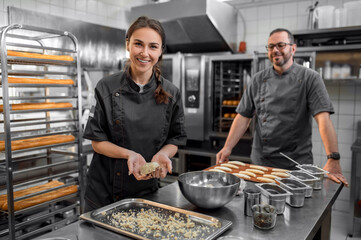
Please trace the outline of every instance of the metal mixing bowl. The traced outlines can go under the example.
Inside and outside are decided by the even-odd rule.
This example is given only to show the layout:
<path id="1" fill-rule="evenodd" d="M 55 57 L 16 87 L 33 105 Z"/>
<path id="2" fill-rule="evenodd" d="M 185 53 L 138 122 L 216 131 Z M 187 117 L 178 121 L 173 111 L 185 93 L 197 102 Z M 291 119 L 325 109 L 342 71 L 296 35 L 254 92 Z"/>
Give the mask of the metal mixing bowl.
<path id="1" fill-rule="evenodd" d="M 240 179 L 232 174 L 219 172 L 203 171 L 195 171 L 181 174 L 178 178 L 178 182 L 180 189 L 182 193 L 188 201 L 201 208 L 211 209 L 216 208 L 223 206 L 232 200 L 235 196 L 239 187 L 240 183 Z"/>

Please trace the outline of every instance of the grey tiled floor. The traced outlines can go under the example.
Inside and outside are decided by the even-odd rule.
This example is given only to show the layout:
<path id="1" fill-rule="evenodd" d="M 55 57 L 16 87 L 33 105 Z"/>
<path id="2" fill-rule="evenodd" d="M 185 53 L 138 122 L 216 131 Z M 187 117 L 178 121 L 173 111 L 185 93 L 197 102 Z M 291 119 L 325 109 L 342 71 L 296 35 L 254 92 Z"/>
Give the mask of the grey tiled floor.
<path id="1" fill-rule="evenodd" d="M 330 240 L 361 240 L 361 234 L 359 233 L 352 237 L 348 237 L 348 214 L 343 212 L 338 211 L 334 211 L 332 212 L 331 221 L 331 235 Z"/>

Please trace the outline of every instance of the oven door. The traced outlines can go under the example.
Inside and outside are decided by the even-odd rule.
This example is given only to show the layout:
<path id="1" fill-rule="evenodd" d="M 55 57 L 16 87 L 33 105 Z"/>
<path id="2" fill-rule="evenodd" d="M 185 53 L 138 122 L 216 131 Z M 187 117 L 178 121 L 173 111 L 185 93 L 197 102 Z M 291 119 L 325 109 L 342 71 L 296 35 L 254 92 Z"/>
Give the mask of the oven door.
<path id="1" fill-rule="evenodd" d="M 162 61 L 160 65 L 161 69 L 161 75 L 165 78 L 170 81 L 182 91 L 181 86 L 182 88 L 181 84 L 182 72 L 181 72 L 183 60 L 182 62 L 183 55 L 180 52 L 175 54 L 164 54 L 163 57 Z"/>

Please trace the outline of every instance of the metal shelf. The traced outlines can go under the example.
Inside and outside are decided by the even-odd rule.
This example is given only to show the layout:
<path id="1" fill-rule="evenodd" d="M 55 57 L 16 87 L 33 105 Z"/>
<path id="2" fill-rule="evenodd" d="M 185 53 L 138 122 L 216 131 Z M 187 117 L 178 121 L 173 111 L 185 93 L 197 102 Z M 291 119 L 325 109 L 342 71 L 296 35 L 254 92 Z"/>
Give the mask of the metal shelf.
<path id="1" fill-rule="evenodd" d="M 74 111 L 79 109 L 77 108 L 50 108 L 46 109 L 39 109 L 23 110 L 12 110 L 9 112 L 10 114 L 27 113 L 43 112 L 60 111 L 66 111 L 70 110 Z"/>
<path id="2" fill-rule="evenodd" d="M 65 66 L 74 65 L 76 64 L 76 61 L 68 61 L 58 60 L 46 59 L 34 58 L 20 57 L 12 56 L 8 56 L 7 61 L 8 64 L 28 65 L 41 65 L 39 66 L 46 65 L 61 65 Z"/>
<path id="3" fill-rule="evenodd" d="M 7 44 L 8 46 L 12 46 L 26 48 L 30 48 L 46 50 L 50 50 L 62 52 L 76 53 L 76 51 L 71 49 L 58 48 L 42 46 L 38 45 L 22 44 L 18 43 L 14 43 L 8 42 Z"/>
<path id="4" fill-rule="evenodd" d="M 45 87 L 43 88 L 50 87 L 73 87 L 76 85 L 66 84 L 20 84 L 10 83 L 9 82 L 8 87 L 15 87 L 32 88 L 40 88 Z M 3 86 L 1 85 L 0 85 L 1 88 Z M 50 98 L 49 96 L 48 98 Z M 54 96 L 53 98 L 55 98 Z"/>
<path id="5" fill-rule="evenodd" d="M 0 28 L 1 34 L 1 43 L 0 52 L 2 85 L 0 85 L 2 93 L 3 111 L 4 120 L 0 121 L 4 126 L 3 137 L 5 141 L 5 150 L 1 152 L 0 167 L 1 175 L 6 177 L 5 185 L 1 184 L 0 189 L 5 190 L 8 195 L 9 205 L 9 210 L 5 213 L 7 217 L 7 230 L 0 232 L 0 235 L 7 234 L 8 239 L 15 240 L 15 233 L 20 232 L 20 236 L 16 235 L 16 239 L 24 239 L 39 233 L 45 229 L 53 229 L 57 222 L 40 229 L 29 231 L 23 227 L 33 225 L 30 221 L 15 223 L 15 216 L 17 221 L 22 217 L 44 208 L 53 207 L 65 200 L 77 200 L 71 208 L 78 207 L 83 201 L 84 182 L 85 174 L 83 170 L 85 163 L 82 153 L 82 129 L 80 121 L 82 112 L 81 99 L 81 68 L 79 60 L 78 42 L 74 35 L 68 32 L 16 24 Z M 79 185 L 78 192 L 14 212 L 14 201 L 36 196 L 45 193 L 51 190 L 34 193 L 17 199 L 13 196 L 14 189 L 24 188 L 52 180 L 71 177 L 76 177 Z M 74 141 L 11 151 L 11 141 L 51 135 L 56 134 L 71 134 L 77 136 Z M 65 99 L 72 102 L 73 107 L 23 110 L 11 110 L 10 102 L 15 100 L 23 103 L 43 99 Z M 76 84 L 16 84 L 8 83 L 7 77 L 12 75 L 19 76 L 39 76 L 58 75 L 60 79 L 72 78 Z M 63 56 L 62 52 L 69 53 L 73 57 L 73 61 L 58 60 L 39 58 L 31 58 L 6 55 L 8 50 L 13 50 L 21 52 L 27 51 L 34 48 L 38 54 L 53 54 L 54 51 Z M 23 88 L 44 88 L 43 95 L 39 96 L 38 92 L 33 96 L 25 97 L 9 96 L 9 89 L 16 91 L 29 91 Z M 70 93 L 65 96 L 50 96 L 47 88 L 62 88 Z M 52 119 L 54 112 L 72 111 L 73 116 L 65 119 Z M 53 47 L 50 41 L 70 41 L 70 47 L 64 48 Z M 37 223 L 50 217 L 54 218 L 55 214 L 64 210 L 61 210 L 40 216 L 36 219 Z M 14 129 L 16 128 L 36 125 L 45 125 L 44 128 L 28 130 Z M 43 117 L 36 117 L 21 115 L 29 113 L 42 113 Z M 50 127 L 52 123 L 60 126 L 57 131 L 53 131 Z M 76 126 L 71 129 L 64 129 L 70 121 Z M 68 153 L 54 152 L 56 149 L 66 148 Z M 11 120 L 12 114 L 18 114 L 17 118 L 24 118 Z M 19 136 L 24 133 L 29 136 Z M 67 184 L 58 188 L 61 188 L 71 184 Z M 43 39 L 49 39 L 43 43 Z M 30 68 L 24 65 L 31 65 Z"/>
<path id="6" fill-rule="evenodd" d="M 70 72 L 52 71 L 40 71 L 22 70 L 8 70 L 8 75 L 23 76 L 35 76 L 54 75 L 64 75 L 73 77 L 77 76 L 77 73 L 75 72 Z M 15 87 L 19 85 L 14 84 L 8 85 L 10 86 L 14 86 Z M 54 87 L 56 87 L 55 85 Z"/>

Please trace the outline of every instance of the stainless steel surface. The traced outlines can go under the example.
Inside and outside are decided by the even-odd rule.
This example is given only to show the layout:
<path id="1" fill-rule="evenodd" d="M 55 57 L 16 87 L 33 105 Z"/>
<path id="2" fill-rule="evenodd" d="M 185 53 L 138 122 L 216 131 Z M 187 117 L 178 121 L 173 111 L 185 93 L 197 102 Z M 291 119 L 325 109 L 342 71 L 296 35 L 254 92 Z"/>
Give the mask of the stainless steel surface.
<path id="1" fill-rule="evenodd" d="M 187 138 L 191 140 L 197 140 L 202 141 L 205 139 L 204 126 L 206 113 L 205 112 L 205 101 L 206 73 L 206 66 L 207 56 L 199 54 L 183 54 L 182 73 L 181 72 L 182 79 L 181 84 L 182 94 L 182 98 L 184 110 L 185 120 L 185 127 L 187 134 Z"/>
<path id="2" fill-rule="evenodd" d="M 145 15 L 159 20 L 162 24 L 167 36 L 167 49 L 171 54 L 179 51 L 185 53 L 195 53 L 208 52 L 237 51 L 237 40 L 236 36 L 237 30 L 237 11 L 231 6 L 225 3 L 215 0 L 178 0 L 154 4 L 150 4 L 131 8 L 131 12 L 132 22 L 139 16 Z"/>
<path id="3" fill-rule="evenodd" d="M 257 183 L 259 184 L 255 184 L 261 191 L 262 195 L 261 196 L 261 202 L 262 202 L 266 203 L 275 207 L 276 209 L 277 214 L 283 214 L 283 213 L 285 209 L 286 202 L 286 198 L 292 195 L 292 193 L 291 193 L 274 183 Z"/>
<path id="4" fill-rule="evenodd" d="M 320 179 L 316 177 L 305 172 L 301 170 L 294 170 L 292 171 L 288 171 L 288 172 L 291 176 L 291 178 L 294 178 L 312 187 L 312 189 L 308 189 L 306 192 L 306 197 L 311 197 L 313 192 L 313 189 L 317 189 L 315 187 L 316 182 L 320 181 L 318 180 Z"/>
<path id="5" fill-rule="evenodd" d="M 257 204 L 260 204 L 261 198 L 261 192 L 259 189 L 253 188 L 247 188 L 245 189 L 244 190 L 244 214 L 247 216 L 253 216 L 253 212 L 252 207 Z"/>
<path id="6" fill-rule="evenodd" d="M 218 208 L 223 206 L 229 202 L 235 197 L 240 185 L 240 179 L 232 174 L 227 173 L 204 171 L 196 171 L 194 172 L 189 172 L 181 174 L 178 178 L 178 183 L 182 193 L 190 202 L 199 207 L 207 209 L 211 209 Z"/>
<path id="7" fill-rule="evenodd" d="M 15 23 L 24 24 L 69 32 L 75 35 L 79 42 L 79 46 L 82 51 L 81 57 L 80 55 L 79 58 L 83 67 L 114 69 L 118 69 L 120 61 L 125 55 L 125 30 L 108 27 L 77 20 L 52 15 L 48 14 L 21 9 L 14 7 L 9 7 L 9 23 Z M 47 38 L 46 43 L 51 42 L 51 47 L 65 47 L 72 43 L 55 41 Z"/>
<path id="8" fill-rule="evenodd" d="M 276 179 L 277 182 L 285 189 L 292 193 L 293 195 L 287 197 L 286 202 L 287 203 L 291 206 L 296 207 L 303 207 L 307 189 L 308 190 L 313 188 L 295 179 L 288 178 L 284 178 L 282 179 Z"/>
<path id="9" fill-rule="evenodd" d="M 8 215 L 6 220 L 8 227 L 1 230 L 0 235 L 13 239 L 25 239 L 37 234 L 53 229 L 57 223 L 55 219 L 55 213 L 50 215 L 53 223 L 43 228 L 34 230 L 30 221 L 15 222 L 14 218 L 27 215 L 46 205 L 51 211 L 58 202 L 75 201 L 78 207 L 82 194 L 84 173 L 82 154 L 82 127 L 78 120 L 82 113 L 80 88 L 81 90 L 81 79 L 78 43 L 76 38 L 72 33 L 57 30 L 18 24 L 12 24 L 1 29 L 1 74 L 2 102 L 4 106 L 4 130 L 0 134 L 4 135 L 5 145 L 5 151 L 0 153 L 0 164 L 5 170 L 0 176 L 6 176 L 6 182 L 1 185 L 0 190 L 6 187 L 7 199 L 9 206 L 8 212 L 3 213 Z M 19 69 L 33 69 L 30 75 L 35 76 L 45 76 L 45 71 L 57 68 L 69 68 L 69 65 L 72 71 L 72 77 L 75 83 L 72 87 L 67 85 L 66 89 L 71 89 L 66 98 L 71 95 L 74 108 L 67 108 L 66 118 L 74 120 L 66 122 L 52 122 L 59 116 L 54 114 L 55 109 L 32 111 L 11 111 L 9 107 L 13 100 L 23 103 L 37 99 L 23 97 L 17 99 L 17 94 L 25 92 L 27 88 L 21 88 L 21 85 L 8 85 L 8 75 L 12 75 L 12 68 L 18 68 L 16 75 L 27 77 L 27 72 Z M 78 175 L 80 193 L 75 193 L 24 209 L 15 212 L 13 202 L 22 198 L 14 199 L 13 191 L 25 188 L 73 174 Z M 77 139 L 71 142 L 11 151 L 12 140 L 23 139 L 37 136 L 46 136 L 55 133 L 73 133 Z M 74 61 L 65 64 L 61 61 L 47 61 L 31 59 L 7 57 L 7 50 L 28 51 L 29 47 L 33 51 L 44 54 L 56 54 L 61 55 L 65 52 L 73 57 Z M 72 152 L 78 157 L 72 158 L 62 156 L 63 161 L 56 161 L 50 153 L 56 148 L 72 145 L 66 148 L 68 152 Z M 38 94 L 45 99 L 51 99 L 50 86 L 37 84 Z M 37 122 L 41 127 L 29 129 L 23 129 L 35 125 L 28 122 L 35 117 L 28 115 L 35 112 L 41 114 L 36 117 L 42 120 Z M 67 42 L 70 48 L 63 48 L 59 45 L 49 47 L 48 38 L 58 43 Z M 36 220 L 37 224 L 47 221 L 49 214 L 40 217 Z M 60 71 L 56 73 L 60 79 L 69 73 Z M 34 157 L 34 154 L 45 154 L 45 157 Z M 74 126 L 67 128 L 67 122 L 72 122 Z M 27 198 L 33 195 L 27 195 Z"/>
<path id="10" fill-rule="evenodd" d="M 308 164 L 304 164 L 300 165 L 297 165 L 297 168 L 306 172 L 307 173 L 316 177 L 320 179 L 314 183 L 314 189 L 320 189 L 322 188 L 322 184 L 324 176 L 324 174 L 328 173 L 328 172 L 316 166 Z"/>
<path id="11" fill-rule="evenodd" d="M 249 240 L 256 239 L 272 239 L 312 240 L 319 232 L 326 232 L 330 230 L 330 225 L 328 225 L 331 215 L 331 209 L 342 189 L 343 185 L 337 184 L 326 178 L 324 181 L 324 189 L 314 192 L 312 198 L 307 198 L 303 208 L 294 208 L 286 205 L 285 210 L 283 215 L 278 215 L 275 227 L 270 231 L 266 231 L 253 227 L 253 222 L 252 218 L 245 216 L 242 209 L 244 198 L 241 196 L 237 196 L 230 202 L 222 208 L 211 210 L 202 209 L 197 207 L 184 198 L 180 191 L 178 185 L 174 183 L 160 189 L 155 193 L 142 197 L 146 199 L 186 210 L 193 211 L 224 219 L 232 222 L 232 227 L 221 236 L 231 236 L 238 237 Z M 129 238 L 96 226 L 83 221 L 79 221 L 75 223 L 51 233 L 40 236 L 37 240 L 48 237 L 58 237 L 56 236 L 66 237 L 70 235 L 77 235 L 79 240 L 98 240 L 131 239 Z M 248 188 L 255 185 L 251 182 L 247 182 Z"/>
<path id="12" fill-rule="evenodd" d="M 97 225 L 121 234 L 137 239 L 156 239 L 168 237 L 170 232 L 173 238 L 183 239 L 186 235 L 186 233 L 177 231 L 177 226 L 168 226 L 168 223 L 174 219 L 186 222 L 191 221 L 194 223 L 194 227 L 187 226 L 187 231 L 194 233 L 206 240 L 214 239 L 228 229 L 233 224 L 229 221 L 225 220 L 174 207 L 143 199 L 125 199 L 120 201 L 81 215 L 80 218 Z M 113 216 L 121 213 L 122 218 L 128 218 L 129 221 L 140 213 L 148 210 L 156 212 L 157 216 L 149 217 L 158 219 L 157 224 L 159 228 L 152 230 L 156 230 L 158 229 L 161 236 L 156 237 L 155 234 L 158 231 L 145 231 L 141 229 L 147 224 L 143 223 L 143 227 L 141 227 L 137 224 L 129 223 L 125 226 L 117 226 L 117 220 L 114 221 Z M 130 216 L 124 215 L 122 213 L 130 211 Z M 153 219 L 144 219 L 145 223 L 149 220 L 154 221 Z M 189 234 L 190 238 L 194 238 L 195 235 Z M 129 229 L 129 225 L 133 225 L 133 227 Z"/>

